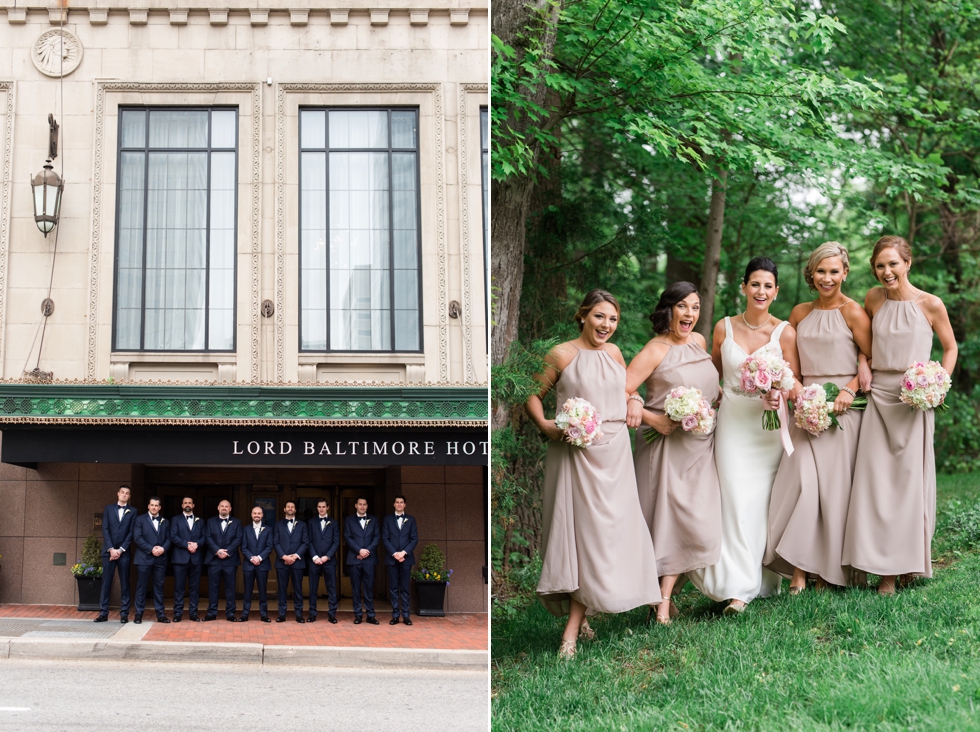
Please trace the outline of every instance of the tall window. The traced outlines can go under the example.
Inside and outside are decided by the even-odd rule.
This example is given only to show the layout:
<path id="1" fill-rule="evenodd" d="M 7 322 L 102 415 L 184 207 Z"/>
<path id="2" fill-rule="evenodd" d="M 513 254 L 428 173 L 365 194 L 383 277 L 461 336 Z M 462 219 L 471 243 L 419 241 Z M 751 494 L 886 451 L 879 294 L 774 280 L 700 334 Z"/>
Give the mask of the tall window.
<path id="1" fill-rule="evenodd" d="M 417 109 L 346 109 L 304 109 L 300 111 L 300 191 L 301 351 L 421 351 L 418 114 Z"/>
<path id="2" fill-rule="evenodd" d="M 237 149 L 237 111 L 233 109 L 120 109 L 119 142 L 114 350 L 206 351 L 229 351 L 235 348 L 235 285 Z"/>

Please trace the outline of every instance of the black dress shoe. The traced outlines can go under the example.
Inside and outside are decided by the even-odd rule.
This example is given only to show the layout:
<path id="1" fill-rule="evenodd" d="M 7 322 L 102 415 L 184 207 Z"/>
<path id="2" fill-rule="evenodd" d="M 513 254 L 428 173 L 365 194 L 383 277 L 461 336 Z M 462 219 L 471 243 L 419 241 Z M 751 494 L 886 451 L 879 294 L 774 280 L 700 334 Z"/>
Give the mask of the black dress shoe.
<path id="1" fill-rule="evenodd" d="M 396 617 L 394 618 L 393 618 L 389 621 L 389 625 L 396 625 L 399 623 L 399 619 Z"/>
<path id="2" fill-rule="evenodd" d="M 264 615 L 260 617 L 261 622 L 267 623 L 271 623 L 271 619 L 268 616 Z"/>
<path id="3" fill-rule="evenodd" d="M 189 620 L 193 622 L 201 622 L 201 619 L 196 615 L 189 615 Z"/>
<path id="4" fill-rule="evenodd" d="M 411 619 L 407 617 L 405 618 L 404 618 L 402 622 L 406 625 L 410 626 L 414 624 L 413 623 Z"/>
<path id="5" fill-rule="evenodd" d="M 357 624 L 361 624 L 362 622 L 362 618 L 360 617 L 355 617 L 354 622 L 355 626 Z"/>
<path id="6" fill-rule="evenodd" d="M 160 616 L 157 618 L 157 622 L 167 624 L 171 622 L 172 621 L 165 616 Z"/>
<path id="7" fill-rule="evenodd" d="M 328 621 L 332 624 L 337 624 L 337 620 L 334 614 L 328 614 L 327 617 Z"/>
<path id="8" fill-rule="evenodd" d="M 306 621 L 307 623 L 311 623 L 316 622 L 317 616 L 318 615 L 312 614 L 307 617 Z"/>
<path id="9" fill-rule="evenodd" d="M 374 617 L 369 617 L 366 622 L 373 625 L 378 625 L 380 624 L 378 620 Z"/>
<path id="10" fill-rule="evenodd" d="M 108 620 L 108 616 L 106 615 L 101 615 L 101 613 L 98 617 L 93 620 L 93 622 L 100 623 L 109 621 Z"/>
<path id="11" fill-rule="evenodd" d="M 299 623 L 304 623 L 306 622 L 304 618 L 301 614 L 297 614 L 296 618 L 296 622 Z"/>
<path id="12" fill-rule="evenodd" d="M 134 623 L 137 624 L 141 624 L 142 622 L 142 614 L 137 613 L 134 618 Z M 126 622 L 122 620 L 121 620 L 121 622 Z"/>
<path id="13" fill-rule="evenodd" d="M 276 620 L 277 623 L 280 623 L 285 622 L 287 616 L 283 615 L 279 615 Z"/>
<path id="14" fill-rule="evenodd" d="M 203 619 L 203 621 L 208 622 L 214 621 L 216 620 L 216 616 L 212 615 L 206 615 Z"/>
<path id="15" fill-rule="evenodd" d="M 239 622 L 238 618 L 233 615 L 229 616 L 226 616 L 226 621 L 229 622 Z"/>
<path id="16" fill-rule="evenodd" d="M 181 622 L 183 617 L 179 615 L 175 615 L 172 621 L 172 622 L 177 623 Z"/>
<path id="17" fill-rule="evenodd" d="M 244 614 L 239 617 L 238 622 L 248 622 L 249 618 L 248 614 Z"/>
<path id="18" fill-rule="evenodd" d="M 121 616 L 120 618 L 120 622 L 121 624 L 125 624 L 129 622 L 128 617 L 126 616 Z"/>

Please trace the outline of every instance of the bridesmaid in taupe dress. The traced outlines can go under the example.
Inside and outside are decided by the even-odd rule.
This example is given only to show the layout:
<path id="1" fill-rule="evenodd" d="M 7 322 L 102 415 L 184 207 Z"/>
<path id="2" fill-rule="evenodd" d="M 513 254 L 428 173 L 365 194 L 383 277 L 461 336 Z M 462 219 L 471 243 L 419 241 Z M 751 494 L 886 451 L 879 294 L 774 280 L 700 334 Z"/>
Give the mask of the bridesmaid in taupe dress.
<path id="1" fill-rule="evenodd" d="M 790 427 L 795 450 L 792 455 L 783 455 L 773 486 L 768 517 L 769 532 L 764 563 L 767 568 L 791 579 L 790 595 L 805 589 L 807 572 L 816 575 L 818 584 L 847 585 L 850 573 L 840 561 L 862 413 L 848 410 L 862 380 L 865 386 L 871 383 L 871 373 L 866 363 L 871 351 L 871 321 L 861 306 L 840 290 L 850 268 L 847 250 L 837 242 L 826 242 L 813 251 L 803 272 L 808 285 L 819 294 L 816 301 L 798 304 L 788 319 L 797 332 L 797 344 L 802 374 L 801 385 L 833 383 L 842 389 L 832 406 L 841 427 L 832 427 L 815 437 L 794 424 Z"/>
<path id="2" fill-rule="evenodd" d="M 683 430 L 664 413 L 665 398 L 674 386 L 696 387 L 710 403 L 716 403 L 720 392 L 719 375 L 705 347 L 705 337 L 693 331 L 700 314 L 700 297 L 694 284 L 680 281 L 665 288 L 650 319 L 656 335 L 631 362 L 627 370 L 626 389 L 631 392 L 627 425 L 636 428 L 634 464 L 641 508 L 652 538 L 663 600 L 657 609 L 657 623 L 670 624 L 670 596 L 679 576 L 689 571 L 713 565 L 718 561 L 721 549 L 721 501 L 718 475 L 714 460 L 714 434 L 698 435 Z M 631 393 L 646 381 L 646 403 Z M 649 444 L 643 437 L 654 429 L 663 436 Z"/>
<path id="3" fill-rule="evenodd" d="M 528 400 L 525 410 L 541 431 L 550 438 L 543 489 L 542 542 L 543 568 L 536 592 L 547 610 L 560 617 L 569 614 L 559 654 L 565 659 L 575 655 L 577 638 L 595 636 L 584 620 L 586 613 L 606 612 L 617 613 L 662 601 L 656 577 L 656 559 L 638 501 L 626 425 L 626 366 L 620 350 L 608 341 L 616 329 L 620 315 L 618 302 L 608 293 L 597 289 L 587 295 L 576 316 L 582 336 L 553 348 L 546 358 L 547 368 L 539 377 L 543 389 Z M 568 398 L 578 397 L 588 400 L 602 416 L 602 439 L 585 449 L 565 442 L 553 419 L 546 419 L 541 399 L 554 385 L 559 409 Z"/>
<path id="4" fill-rule="evenodd" d="M 899 400 L 901 376 L 913 362 L 929 360 L 934 332 L 943 350 L 942 365 L 949 374 L 955 367 L 958 350 L 945 306 L 940 298 L 913 287 L 908 279 L 913 257 L 905 238 L 887 235 L 876 242 L 871 258 L 872 270 L 882 286 L 869 289 L 864 306 L 872 320 L 873 342 L 871 395 L 863 418 L 845 533 L 842 562 L 857 569 L 882 576 L 877 591 L 882 594 L 894 594 L 896 576 L 907 573 L 931 577 L 931 543 L 935 522 L 936 485 L 934 449 L 934 412 L 914 410 Z"/>

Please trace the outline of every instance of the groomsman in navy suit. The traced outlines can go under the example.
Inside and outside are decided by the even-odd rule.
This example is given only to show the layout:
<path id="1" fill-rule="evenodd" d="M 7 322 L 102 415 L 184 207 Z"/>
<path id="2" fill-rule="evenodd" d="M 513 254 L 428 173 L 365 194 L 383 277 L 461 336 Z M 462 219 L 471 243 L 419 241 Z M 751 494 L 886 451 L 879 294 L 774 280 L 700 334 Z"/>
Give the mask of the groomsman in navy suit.
<path id="1" fill-rule="evenodd" d="M 354 623 L 359 625 L 362 621 L 362 594 L 369 624 L 378 625 L 380 621 L 376 620 L 373 598 L 375 567 L 377 563 L 376 550 L 380 541 L 380 531 L 376 517 L 366 514 L 368 505 L 366 498 L 360 497 L 355 501 L 356 515 L 349 516 L 345 519 L 344 536 L 347 548 L 346 562 L 352 586 L 353 595 Z"/>
<path id="2" fill-rule="evenodd" d="M 302 612 L 303 602 L 302 581 L 305 564 L 304 556 L 308 548 L 308 542 L 305 524 L 296 518 L 296 507 L 294 502 L 286 501 L 284 508 L 285 519 L 278 521 L 275 528 L 274 541 L 277 557 L 276 563 L 278 587 L 278 612 L 277 623 L 286 621 L 287 603 L 287 585 L 292 582 L 296 622 L 305 623 Z"/>
<path id="3" fill-rule="evenodd" d="M 102 522 L 103 545 L 102 552 L 103 579 L 100 602 L 100 613 L 94 622 L 104 622 L 108 620 L 109 602 L 114 572 L 118 569 L 121 594 L 120 623 L 127 623 L 131 599 L 130 590 L 130 570 L 131 558 L 130 547 L 133 537 L 136 512 L 128 505 L 131 492 L 129 486 L 122 485 L 117 492 L 117 502 L 108 504 L 104 510 Z"/>
<path id="4" fill-rule="evenodd" d="M 243 537 L 241 548 L 244 559 L 243 566 L 244 592 L 242 614 L 238 621 L 243 622 L 248 621 L 253 587 L 257 581 L 258 587 L 260 616 L 261 622 L 272 622 L 268 616 L 267 589 L 268 574 L 271 568 L 270 556 L 273 548 L 273 531 L 263 525 L 264 510 L 257 506 L 252 508 L 250 525 L 243 527 Z"/>
<path id="5" fill-rule="evenodd" d="M 336 614 L 338 603 L 336 580 L 336 570 L 338 563 L 335 556 L 339 546 L 340 537 L 339 524 L 328 515 L 330 505 L 324 498 L 317 502 L 318 515 L 310 519 L 307 524 L 310 545 L 309 552 L 311 558 L 309 566 L 309 616 L 306 622 L 315 622 L 317 615 L 317 593 L 322 575 L 328 596 L 328 605 L 327 620 L 333 624 L 337 623 Z"/>
<path id="6" fill-rule="evenodd" d="M 235 591 L 237 568 L 241 563 L 239 550 L 242 540 L 242 527 L 240 521 L 231 516 L 232 507 L 228 500 L 222 500 L 218 506 L 219 515 L 208 520 L 205 535 L 207 551 L 205 557 L 205 562 L 208 566 L 209 590 L 209 604 L 204 621 L 212 621 L 216 619 L 219 590 L 219 582 L 223 581 L 225 590 L 225 608 L 226 620 L 230 622 L 238 622 L 235 612 L 236 608 Z"/>
<path id="7" fill-rule="evenodd" d="M 134 528 L 134 542 L 136 546 L 133 562 L 136 566 L 138 575 L 135 603 L 135 624 L 141 624 L 146 604 L 147 587 L 152 575 L 152 585 L 155 611 L 158 623 L 171 623 L 165 614 L 164 599 L 163 595 L 167 561 L 167 552 L 171 545 L 169 528 L 160 514 L 161 502 L 157 496 L 149 499 L 148 512 L 137 517 Z"/>
<path id="8" fill-rule="evenodd" d="M 382 539 L 386 552 L 385 562 L 388 568 L 389 590 L 392 608 L 392 618 L 389 625 L 399 624 L 399 606 L 404 625 L 412 625 L 409 607 L 409 585 L 411 566 L 415 564 L 414 550 L 418 542 L 418 533 L 414 517 L 405 514 L 406 502 L 404 495 L 397 495 L 394 500 L 395 513 L 385 517 L 382 529 Z"/>
<path id="9" fill-rule="evenodd" d="M 198 610 L 200 590 L 200 583 L 206 545 L 205 538 L 205 522 L 194 514 L 195 505 L 192 497 L 186 496 L 182 500 L 182 513 L 174 516 L 170 523 L 170 535 L 172 550 L 171 562 L 174 570 L 174 613 L 173 622 L 181 622 L 183 613 L 185 590 L 189 582 L 188 602 L 189 620 L 199 623 Z"/>

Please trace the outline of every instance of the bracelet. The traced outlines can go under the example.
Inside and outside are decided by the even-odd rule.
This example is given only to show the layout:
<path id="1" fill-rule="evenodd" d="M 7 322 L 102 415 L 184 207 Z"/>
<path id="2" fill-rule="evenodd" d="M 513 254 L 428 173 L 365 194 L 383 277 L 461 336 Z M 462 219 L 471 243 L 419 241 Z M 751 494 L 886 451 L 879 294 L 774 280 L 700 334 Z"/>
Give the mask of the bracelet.
<path id="1" fill-rule="evenodd" d="M 844 391 L 848 393 L 853 397 L 856 398 L 856 394 L 855 391 L 850 388 L 846 386 L 840 388 L 840 391 Z"/>
<path id="2" fill-rule="evenodd" d="M 645 404 L 643 399 L 640 395 L 636 394 L 632 394 L 628 397 L 627 401 L 638 401 L 641 405 Z"/>

